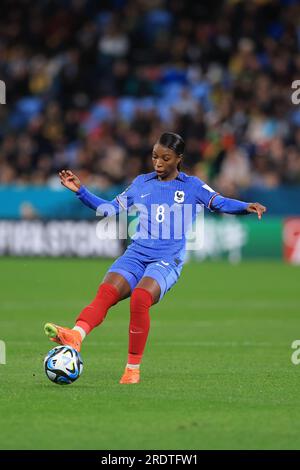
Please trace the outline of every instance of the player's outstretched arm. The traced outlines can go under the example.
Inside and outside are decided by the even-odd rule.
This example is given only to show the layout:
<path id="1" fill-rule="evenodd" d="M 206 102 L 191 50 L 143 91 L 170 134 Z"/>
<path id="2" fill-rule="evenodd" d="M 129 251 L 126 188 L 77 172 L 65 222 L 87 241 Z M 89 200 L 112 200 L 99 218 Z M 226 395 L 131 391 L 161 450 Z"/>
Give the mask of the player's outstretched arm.
<path id="1" fill-rule="evenodd" d="M 229 198 L 224 197 L 218 194 L 213 196 L 211 200 L 211 204 L 209 206 L 212 210 L 223 213 L 234 214 L 243 214 L 256 213 L 261 220 L 262 215 L 268 209 L 264 206 L 259 203 L 249 203 Z"/>
<path id="2" fill-rule="evenodd" d="M 70 190 L 74 192 L 81 202 L 90 208 L 97 211 L 97 214 L 102 216 L 106 215 L 110 215 L 114 214 L 119 211 L 119 207 L 117 202 L 113 201 L 108 201 L 104 199 L 99 197 L 87 190 L 87 188 L 81 183 L 79 178 L 70 170 L 62 170 L 59 174 L 61 184 Z M 102 205 L 103 210 L 100 209 Z"/>

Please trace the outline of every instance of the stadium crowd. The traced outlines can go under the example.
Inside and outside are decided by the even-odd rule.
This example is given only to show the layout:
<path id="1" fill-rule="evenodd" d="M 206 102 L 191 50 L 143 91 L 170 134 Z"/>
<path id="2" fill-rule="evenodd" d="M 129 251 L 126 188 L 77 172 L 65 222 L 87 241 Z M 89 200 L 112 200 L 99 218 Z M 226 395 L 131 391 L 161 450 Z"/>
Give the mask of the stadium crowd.
<path id="1" fill-rule="evenodd" d="M 224 1 L 152 0 L 68 0 L 58 1 L 2 0 L 1 5 L 0 34 L 0 79 L 6 83 L 6 105 L 0 105 L 0 185 L 58 185 L 57 171 L 65 167 L 74 169 L 87 185 L 104 190 L 114 185 L 126 185 L 141 172 L 152 171 L 151 149 L 160 134 L 167 130 L 179 133 L 187 141 L 183 171 L 198 176 L 229 197 L 237 197 L 241 189 L 251 186 L 275 188 L 283 184 L 300 184 L 300 108 L 291 102 L 292 82 L 300 79 L 300 2 L 291 0 Z"/>

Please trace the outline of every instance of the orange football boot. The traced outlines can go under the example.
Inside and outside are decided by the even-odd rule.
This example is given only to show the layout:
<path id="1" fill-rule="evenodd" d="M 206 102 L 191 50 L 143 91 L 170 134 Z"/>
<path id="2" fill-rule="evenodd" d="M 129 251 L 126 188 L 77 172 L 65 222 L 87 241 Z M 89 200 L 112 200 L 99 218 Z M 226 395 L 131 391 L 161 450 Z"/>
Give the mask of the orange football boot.
<path id="1" fill-rule="evenodd" d="M 75 330 L 59 326 L 52 323 L 45 323 L 44 330 L 47 337 L 52 341 L 62 345 L 66 345 L 75 348 L 79 353 L 81 348 L 82 338 L 80 332 Z"/>
<path id="2" fill-rule="evenodd" d="M 130 384 L 139 383 L 140 381 L 140 372 L 139 368 L 132 369 L 127 367 L 126 367 L 123 375 L 121 378 L 119 383 L 122 384 Z"/>

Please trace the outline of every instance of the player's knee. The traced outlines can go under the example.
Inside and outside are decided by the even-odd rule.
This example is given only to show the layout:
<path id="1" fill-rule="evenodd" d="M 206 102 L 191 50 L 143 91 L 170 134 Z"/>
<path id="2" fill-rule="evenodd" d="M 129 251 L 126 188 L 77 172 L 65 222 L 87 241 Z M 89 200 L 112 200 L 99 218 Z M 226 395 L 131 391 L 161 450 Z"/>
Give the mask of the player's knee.
<path id="1" fill-rule="evenodd" d="M 131 309 L 143 307 L 145 308 L 149 308 L 153 303 L 153 298 L 151 292 L 143 288 L 138 288 L 137 286 L 132 292 L 131 298 L 130 301 L 130 305 Z"/>
<path id="2" fill-rule="evenodd" d="M 112 284 L 106 283 L 102 283 L 99 287 L 97 292 L 96 299 L 99 300 L 103 300 L 107 301 L 110 300 L 109 304 L 110 303 L 113 305 L 118 302 L 119 297 L 119 293 L 117 288 Z"/>

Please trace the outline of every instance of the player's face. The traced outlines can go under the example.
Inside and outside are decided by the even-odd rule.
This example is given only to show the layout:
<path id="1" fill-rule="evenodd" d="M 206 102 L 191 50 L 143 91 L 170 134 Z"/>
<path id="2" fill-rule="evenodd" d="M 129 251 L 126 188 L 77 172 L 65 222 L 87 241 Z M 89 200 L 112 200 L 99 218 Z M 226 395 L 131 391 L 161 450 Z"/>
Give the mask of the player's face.
<path id="1" fill-rule="evenodd" d="M 156 143 L 153 148 L 152 159 L 153 164 L 154 168 L 159 178 L 164 179 L 169 178 L 176 177 L 177 171 L 177 166 L 181 159 L 181 157 L 177 155 L 174 151 L 166 147 L 165 147 L 158 143 Z"/>

